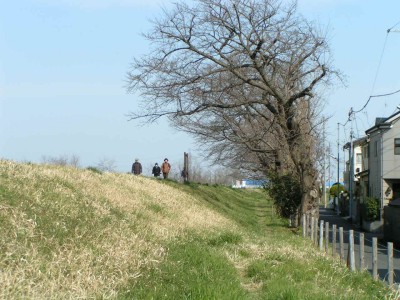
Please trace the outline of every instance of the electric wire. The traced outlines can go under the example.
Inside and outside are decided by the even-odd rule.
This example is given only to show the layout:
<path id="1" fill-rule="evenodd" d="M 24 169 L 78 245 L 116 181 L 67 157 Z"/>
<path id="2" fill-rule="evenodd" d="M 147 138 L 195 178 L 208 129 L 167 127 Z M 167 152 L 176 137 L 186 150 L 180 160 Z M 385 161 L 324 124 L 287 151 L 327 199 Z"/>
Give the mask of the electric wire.
<path id="1" fill-rule="evenodd" d="M 390 33 L 393 28 L 400 24 L 399 20 L 397 23 L 388 29 L 387 30 L 385 38 L 384 43 L 380 56 L 377 69 L 375 73 L 375 74 L 371 90 L 370 95 L 368 99 L 362 108 L 358 110 L 352 110 L 353 113 L 358 113 L 364 110 L 369 103 L 372 98 L 382 97 L 392 95 L 397 93 L 400 92 L 400 90 L 395 91 L 390 93 L 378 95 L 372 95 L 374 91 L 376 83 L 379 73 L 386 47 L 387 42 L 389 33 Z"/>
<path id="2" fill-rule="evenodd" d="M 364 110 L 366 106 L 367 106 L 369 102 L 372 98 L 383 97 L 392 95 L 396 94 L 400 92 L 400 88 L 399 90 L 396 90 L 396 91 L 384 94 L 376 95 L 371 95 L 368 99 L 364 106 L 359 110 L 354 111 L 354 110 L 351 111 L 354 113 L 358 113 Z"/>
<path id="3" fill-rule="evenodd" d="M 376 70 L 372 86 L 371 90 L 370 95 L 373 94 L 375 87 L 377 79 L 380 69 L 382 62 L 383 56 L 385 52 L 388 36 L 390 31 L 387 31 L 384 42 L 383 48 L 379 58 L 377 70 Z"/>

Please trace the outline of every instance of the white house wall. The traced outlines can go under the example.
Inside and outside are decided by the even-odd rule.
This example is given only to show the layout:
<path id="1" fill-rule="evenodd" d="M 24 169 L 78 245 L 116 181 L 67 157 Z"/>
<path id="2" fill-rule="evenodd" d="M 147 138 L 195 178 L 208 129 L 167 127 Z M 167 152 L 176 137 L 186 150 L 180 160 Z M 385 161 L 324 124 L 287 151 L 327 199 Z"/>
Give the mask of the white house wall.
<path id="1" fill-rule="evenodd" d="M 355 147 L 354 145 L 353 163 L 354 168 L 353 169 L 353 174 L 355 174 L 359 172 L 363 171 L 362 158 L 362 150 L 361 146 L 357 145 Z M 359 163 L 357 163 L 357 154 L 361 155 L 361 159 Z M 353 181 L 358 181 L 358 178 L 356 177 L 354 177 Z"/>
<path id="2" fill-rule="evenodd" d="M 374 132 L 370 134 L 369 153 L 370 158 L 369 163 L 369 195 L 376 198 L 381 199 L 381 157 L 380 153 L 381 153 L 382 141 L 381 137 L 380 132 Z"/>

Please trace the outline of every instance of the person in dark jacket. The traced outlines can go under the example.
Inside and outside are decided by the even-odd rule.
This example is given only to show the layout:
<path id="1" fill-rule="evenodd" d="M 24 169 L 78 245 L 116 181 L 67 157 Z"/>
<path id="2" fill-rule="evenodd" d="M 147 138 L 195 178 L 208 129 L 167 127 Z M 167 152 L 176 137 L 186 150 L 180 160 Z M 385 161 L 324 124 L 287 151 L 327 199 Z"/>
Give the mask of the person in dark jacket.
<path id="1" fill-rule="evenodd" d="M 132 166 L 132 174 L 136 175 L 140 175 L 142 172 L 142 166 L 140 162 L 139 163 L 139 159 L 135 159 L 135 161 Z"/>
<path id="2" fill-rule="evenodd" d="M 155 164 L 152 170 L 152 175 L 153 173 L 154 177 L 159 177 L 161 173 L 161 169 L 158 165 L 158 163 L 155 163 Z"/>

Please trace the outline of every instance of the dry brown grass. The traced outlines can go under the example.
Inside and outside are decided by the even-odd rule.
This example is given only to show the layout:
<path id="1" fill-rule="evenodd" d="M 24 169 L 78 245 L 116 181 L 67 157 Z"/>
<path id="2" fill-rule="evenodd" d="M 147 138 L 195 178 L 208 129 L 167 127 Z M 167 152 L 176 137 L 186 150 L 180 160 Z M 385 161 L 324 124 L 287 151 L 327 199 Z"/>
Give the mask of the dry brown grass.
<path id="1" fill-rule="evenodd" d="M 161 182 L 144 177 L 109 173 L 101 174 L 73 168 L 27 164 L 20 164 L 10 161 L 0 160 L 0 186 L 3 192 L 0 196 L 0 220 L 6 229 L 0 233 L 1 250 L 0 257 L 0 298 L 58 299 L 112 298 L 116 296 L 119 288 L 141 276 L 146 269 L 156 266 L 168 250 L 164 245 L 168 241 L 193 230 L 201 234 L 235 226 L 232 222 L 204 206 L 196 199 Z M 57 217 L 50 220 L 52 226 L 48 229 L 44 223 L 47 214 L 47 210 Z M 73 226 L 70 219 L 76 219 L 80 226 Z M 66 238 L 61 239 L 57 234 L 65 234 Z M 122 216 L 116 217 L 116 211 Z"/>

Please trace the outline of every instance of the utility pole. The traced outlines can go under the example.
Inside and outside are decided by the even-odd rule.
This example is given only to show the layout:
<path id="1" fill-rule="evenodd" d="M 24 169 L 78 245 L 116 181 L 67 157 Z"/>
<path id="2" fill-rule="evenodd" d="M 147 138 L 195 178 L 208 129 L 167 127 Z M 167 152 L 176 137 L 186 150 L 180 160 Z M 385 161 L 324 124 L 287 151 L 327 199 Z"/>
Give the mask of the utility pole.
<path id="1" fill-rule="evenodd" d="M 328 207 L 327 206 L 326 189 L 326 157 L 325 140 L 325 126 L 326 120 L 324 117 L 323 122 L 323 188 L 324 204 L 324 208 Z"/>
<path id="2" fill-rule="evenodd" d="M 329 161 L 328 162 L 328 181 L 330 184 L 329 183 L 329 188 L 333 187 L 331 185 L 331 165 L 330 156 L 328 156 Z M 330 151 L 327 153 L 331 153 L 331 147 L 329 143 L 329 147 L 328 151 Z M 329 202 L 330 200 L 331 196 L 330 194 L 330 190 L 329 192 Z"/>
<path id="3" fill-rule="evenodd" d="M 350 151 L 349 158 L 350 162 L 349 179 L 349 213 L 350 219 L 352 222 L 352 214 L 353 194 L 354 174 L 354 158 L 353 139 L 353 127 L 351 117 L 352 119 L 353 110 L 351 107 L 349 114 L 349 120 L 351 124 L 350 137 Z"/>
<path id="4" fill-rule="evenodd" d="M 336 211 L 336 200 L 338 204 L 339 202 L 339 194 L 340 180 L 339 173 L 340 163 L 340 155 L 339 132 L 339 127 L 340 123 L 337 123 L 338 134 L 337 139 L 337 184 L 336 195 L 336 199 L 334 202 L 334 211 Z"/>

